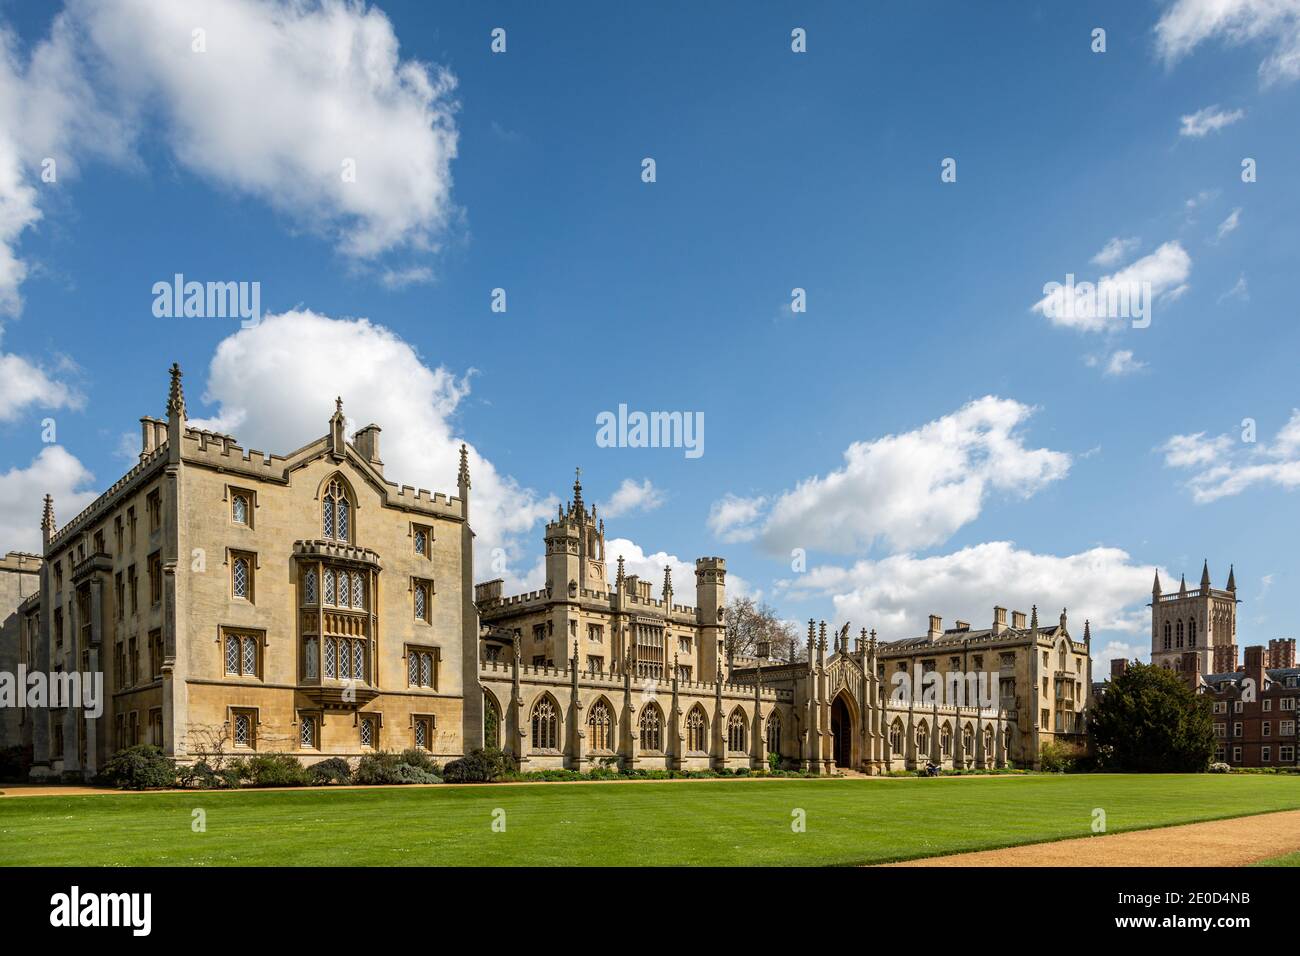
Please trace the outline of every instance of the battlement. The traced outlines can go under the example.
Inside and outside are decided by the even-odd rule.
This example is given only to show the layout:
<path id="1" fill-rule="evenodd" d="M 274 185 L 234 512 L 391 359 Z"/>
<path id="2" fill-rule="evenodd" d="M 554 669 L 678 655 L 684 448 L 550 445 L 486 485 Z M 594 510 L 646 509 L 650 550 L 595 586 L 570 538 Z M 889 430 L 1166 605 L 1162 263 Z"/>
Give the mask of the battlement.
<path id="1" fill-rule="evenodd" d="M 753 701 L 756 692 L 754 684 L 677 680 L 678 692 L 696 697 L 716 697 L 720 692 L 723 699 Z M 571 683 L 573 674 L 570 660 L 560 665 L 550 666 L 519 663 L 520 682 L 550 682 L 558 684 Z M 625 675 L 615 663 L 607 670 L 578 669 L 579 688 L 597 688 L 620 692 L 625 686 Z M 513 665 L 507 662 L 480 659 L 479 676 L 484 679 L 513 680 Z M 772 703 L 793 701 L 793 690 L 771 686 L 762 686 L 757 689 L 758 699 Z M 661 698 L 671 697 L 673 681 L 670 676 L 655 680 L 655 693 Z M 633 692 L 644 693 L 645 677 L 633 675 Z"/>
<path id="2" fill-rule="evenodd" d="M 130 486 L 141 482 L 155 470 L 160 470 L 166 458 L 168 444 L 164 443 L 147 456 L 143 458 L 97 498 L 70 521 L 51 535 L 49 550 L 54 550 L 79 533 L 123 496 Z"/>
<path id="3" fill-rule="evenodd" d="M 9 571 L 21 573 L 35 573 L 40 570 L 43 560 L 39 555 L 26 552 L 10 551 L 0 561 L 0 571 Z"/>

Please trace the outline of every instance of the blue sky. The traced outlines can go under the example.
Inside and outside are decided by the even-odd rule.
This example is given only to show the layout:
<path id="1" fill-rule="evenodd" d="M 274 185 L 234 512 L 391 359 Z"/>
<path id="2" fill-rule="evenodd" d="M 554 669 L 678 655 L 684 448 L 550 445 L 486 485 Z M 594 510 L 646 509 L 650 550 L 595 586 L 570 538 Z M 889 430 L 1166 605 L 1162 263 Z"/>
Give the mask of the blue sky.
<path id="1" fill-rule="evenodd" d="M 796 620 L 822 616 L 899 638 L 921 631 L 927 612 L 987 624 L 994 603 L 1092 618 L 1099 656 L 1145 653 L 1151 569 L 1196 583 L 1204 557 L 1219 587 L 1236 563 L 1243 645 L 1294 634 L 1286 609 L 1300 566 L 1284 532 L 1300 518 L 1295 312 L 1300 84 L 1287 54 L 1300 48 L 1300 3 L 1227 2 L 822 4 L 809 13 L 774 4 L 678 4 L 309 4 L 296 12 L 269 2 L 177 3 L 155 18 L 141 0 L 74 3 L 0 5 L 10 47 L 0 102 L 0 239 L 13 263 L 0 271 L 0 371 L 0 550 L 35 547 L 41 494 L 52 490 L 63 521 L 130 466 L 140 414 L 162 414 L 170 362 L 184 366 L 190 414 L 256 448 L 285 452 L 324 432 L 336 390 L 355 419 L 382 424 L 390 479 L 450 491 L 458 440 L 474 446 L 481 577 L 494 547 L 512 586 L 539 587 L 540 528 L 581 464 L 587 499 L 608 503 L 630 481 L 608 533 L 643 574 L 672 561 L 681 601 L 695 556 L 725 554 L 737 584 Z M 1148 329 L 1117 321 L 1093 331 L 1053 320 L 1032 308 L 1065 274 L 1150 278 L 1156 296 Z M 260 282 L 264 323 L 247 331 L 231 318 L 155 318 L 151 286 L 179 272 L 191 279 Z M 596 447 L 595 416 L 618 407 L 704 413 L 706 451 Z M 351 154 L 362 157 L 353 191 L 325 172 Z M 41 182 L 42 158 L 58 159 L 58 181 Z M 793 28 L 807 30 L 807 53 L 791 52 Z M 807 312 L 790 312 L 793 288 L 806 289 Z M 507 312 L 490 311 L 492 289 L 506 290 Z M 957 160 L 957 182 L 941 182 L 943 159 Z M 490 52 L 495 27 L 506 29 L 506 52 Z M 1106 29 L 1106 52 L 1091 50 L 1093 28 Z M 656 160 L 656 182 L 642 182 L 643 158 Z M 1245 157 L 1256 160 L 1257 181 L 1241 181 Z M 1241 441 L 1243 419 L 1256 422 L 1257 442 Z M 56 422 L 57 455 L 42 424 Z"/>

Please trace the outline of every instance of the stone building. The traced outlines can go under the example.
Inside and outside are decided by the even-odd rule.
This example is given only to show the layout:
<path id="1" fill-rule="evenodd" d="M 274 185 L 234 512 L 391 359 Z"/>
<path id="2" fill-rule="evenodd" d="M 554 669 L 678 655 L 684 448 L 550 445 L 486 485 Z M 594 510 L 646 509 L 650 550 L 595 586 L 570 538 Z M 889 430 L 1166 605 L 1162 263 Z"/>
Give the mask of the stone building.
<path id="1" fill-rule="evenodd" d="M 106 702 L 98 719 L 75 706 L 32 715 L 33 774 L 91 775 L 118 748 L 147 741 L 186 761 L 220 748 L 227 754 L 268 750 L 296 753 L 305 759 L 415 746 L 443 758 L 460 754 L 482 737 L 481 695 L 475 690 L 477 622 L 472 600 L 472 535 L 469 528 L 470 478 L 463 448 L 455 498 L 396 484 L 385 478 L 377 425 L 362 427 L 349 442 L 340 400 L 324 435 L 283 456 L 242 449 L 232 437 L 188 426 L 179 367 L 173 366 L 166 418 L 141 418 L 142 444 L 138 463 L 73 520 L 58 528 L 48 496 L 43 520 L 44 558 L 31 666 L 46 672 L 103 672 Z"/>
<path id="2" fill-rule="evenodd" d="M 1158 570 L 1155 575 L 1152 596 L 1151 661 L 1155 664 L 1177 670 L 1194 665 L 1194 672 L 1200 674 L 1233 671 L 1237 665 L 1236 621 L 1238 601 L 1236 597 L 1235 572 L 1231 567 L 1225 590 L 1213 588 L 1206 560 L 1198 588 L 1189 591 L 1183 575 L 1178 591 L 1168 594 L 1162 592 Z"/>
<path id="3" fill-rule="evenodd" d="M 489 742 L 501 747 L 524 768 L 585 768 L 605 762 L 650 769 L 759 768 L 775 753 L 783 765 L 820 773 L 848 770 L 870 773 L 916 768 L 930 761 L 945 767 L 994 767 L 1013 762 L 1036 766 L 1041 741 L 1058 739 L 1083 744 L 1090 673 L 1088 627 L 1082 643 L 1071 640 L 1063 614 L 1059 626 L 1042 628 L 1019 615 L 1010 627 L 1003 609 L 990 631 L 941 630 L 935 617 L 927 637 L 884 644 L 865 632 L 850 645 L 847 623 L 836 632 L 829 648 L 826 625 L 809 622 L 807 660 L 795 663 L 758 660 L 741 666 L 725 657 L 725 559 L 707 556 L 696 560 L 695 604 L 678 604 L 669 570 L 656 598 L 650 582 L 625 574 L 620 556 L 612 582 L 607 579 L 604 524 L 583 502 L 580 480 L 571 500 L 545 528 L 547 586 L 529 593 L 504 597 L 500 579 L 478 584 L 475 595 L 483 627 L 480 667 Z M 926 696 L 920 690 L 900 697 L 888 675 L 915 666 L 918 686 L 929 672 L 966 679 L 984 667 L 983 685 L 1002 695 Z"/>
<path id="4" fill-rule="evenodd" d="M 9 665 L 24 663 L 29 635 L 29 618 L 38 597 L 41 560 L 39 556 L 20 552 L 9 552 L 0 561 L 0 670 Z M 26 711 L 14 701 L 15 706 L 0 706 L 0 747 L 22 745 Z"/>

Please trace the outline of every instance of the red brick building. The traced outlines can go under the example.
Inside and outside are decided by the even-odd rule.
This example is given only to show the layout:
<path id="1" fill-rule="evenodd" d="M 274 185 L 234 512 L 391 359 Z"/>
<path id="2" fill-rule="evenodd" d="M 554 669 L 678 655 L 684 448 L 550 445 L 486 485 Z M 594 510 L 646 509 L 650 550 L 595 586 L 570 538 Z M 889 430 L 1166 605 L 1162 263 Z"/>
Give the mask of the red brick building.
<path id="1" fill-rule="evenodd" d="M 1297 726 L 1300 715 L 1300 670 L 1295 665 L 1296 640 L 1292 639 L 1272 640 L 1268 647 L 1252 646 L 1245 648 L 1245 665 L 1224 673 L 1196 676 L 1197 692 L 1211 697 L 1216 740 L 1215 760 L 1237 767 L 1277 767 L 1297 765 L 1300 742 L 1297 738 Z M 1189 662 L 1181 672 L 1190 679 L 1194 673 Z"/>

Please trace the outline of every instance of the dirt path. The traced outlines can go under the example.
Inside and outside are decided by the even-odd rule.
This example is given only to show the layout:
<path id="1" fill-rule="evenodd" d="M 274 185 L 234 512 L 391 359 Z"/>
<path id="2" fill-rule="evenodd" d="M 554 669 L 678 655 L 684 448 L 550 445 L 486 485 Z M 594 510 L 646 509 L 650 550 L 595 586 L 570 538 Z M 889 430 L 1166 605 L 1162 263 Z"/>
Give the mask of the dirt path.
<path id="1" fill-rule="evenodd" d="M 1300 850 L 1300 809 L 1229 819 L 1007 848 L 928 858 L 889 865 L 896 866 L 918 866 L 1021 867 L 1044 866 L 1125 867 L 1238 866 Z"/>

